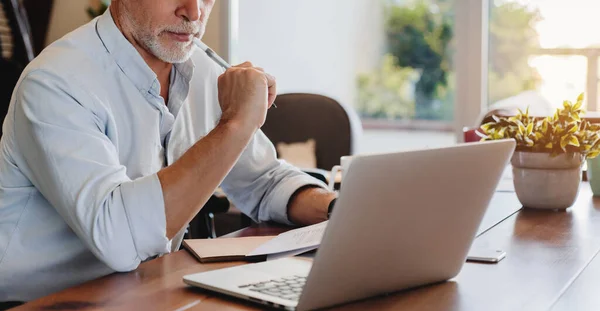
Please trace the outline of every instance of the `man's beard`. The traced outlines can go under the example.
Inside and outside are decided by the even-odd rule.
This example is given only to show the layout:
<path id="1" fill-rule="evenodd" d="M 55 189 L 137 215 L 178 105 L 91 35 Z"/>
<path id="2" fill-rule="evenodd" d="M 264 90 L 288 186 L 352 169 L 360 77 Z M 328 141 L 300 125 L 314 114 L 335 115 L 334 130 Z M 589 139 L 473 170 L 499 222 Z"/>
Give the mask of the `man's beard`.
<path id="1" fill-rule="evenodd" d="M 170 40 L 168 47 L 164 40 L 168 40 L 168 32 L 179 33 L 189 33 L 195 36 L 202 36 L 204 32 L 204 28 L 202 24 L 196 24 L 189 22 L 182 22 L 181 24 L 174 26 L 169 26 L 162 29 L 156 34 L 149 32 L 142 31 L 143 28 L 136 28 L 142 30 L 137 39 L 145 49 L 162 61 L 169 63 L 182 63 L 187 61 L 192 55 L 194 51 L 192 40 L 186 42 L 182 42 Z"/>

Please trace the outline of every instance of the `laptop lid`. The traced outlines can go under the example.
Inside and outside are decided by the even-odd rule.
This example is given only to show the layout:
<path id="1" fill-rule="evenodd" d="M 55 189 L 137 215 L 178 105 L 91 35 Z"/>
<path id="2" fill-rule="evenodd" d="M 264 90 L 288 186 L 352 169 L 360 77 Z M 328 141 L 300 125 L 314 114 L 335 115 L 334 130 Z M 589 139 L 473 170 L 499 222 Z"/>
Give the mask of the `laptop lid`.
<path id="1" fill-rule="evenodd" d="M 480 223 L 494 193 L 496 187 L 515 147 L 514 140 L 499 141 L 465 144 L 447 148 L 387 154 L 355 156 L 345 177 L 339 198 L 304 288 L 298 304 L 298 310 L 317 309 L 422 285 L 448 280 L 458 274 L 463 265 Z"/>

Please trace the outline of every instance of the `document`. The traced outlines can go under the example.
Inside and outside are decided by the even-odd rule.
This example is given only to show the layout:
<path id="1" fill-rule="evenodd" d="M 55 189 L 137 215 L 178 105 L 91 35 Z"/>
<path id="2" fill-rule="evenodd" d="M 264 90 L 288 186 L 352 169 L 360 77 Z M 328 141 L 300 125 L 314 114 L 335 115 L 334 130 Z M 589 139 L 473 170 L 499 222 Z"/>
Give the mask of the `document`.
<path id="1" fill-rule="evenodd" d="M 269 255 L 289 252 L 293 251 L 295 252 L 300 251 L 301 253 L 315 249 L 319 246 L 323 237 L 328 221 L 317 224 L 289 231 L 281 234 L 261 245 L 248 254 L 249 256 L 260 255 Z"/>

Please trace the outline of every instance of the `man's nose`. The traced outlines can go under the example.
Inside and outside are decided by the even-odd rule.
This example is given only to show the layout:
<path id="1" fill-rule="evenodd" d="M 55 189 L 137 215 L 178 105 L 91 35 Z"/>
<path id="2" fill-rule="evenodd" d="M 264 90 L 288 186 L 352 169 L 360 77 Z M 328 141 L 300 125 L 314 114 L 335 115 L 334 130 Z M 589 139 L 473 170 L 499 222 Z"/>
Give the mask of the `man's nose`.
<path id="1" fill-rule="evenodd" d="M 181 5 L 178 9 L 176 13 L 177 16 L 185 19 L 186 20 L 194 22 L 199 20 L 202 14 L 202 0 L 182 0 Z"/>

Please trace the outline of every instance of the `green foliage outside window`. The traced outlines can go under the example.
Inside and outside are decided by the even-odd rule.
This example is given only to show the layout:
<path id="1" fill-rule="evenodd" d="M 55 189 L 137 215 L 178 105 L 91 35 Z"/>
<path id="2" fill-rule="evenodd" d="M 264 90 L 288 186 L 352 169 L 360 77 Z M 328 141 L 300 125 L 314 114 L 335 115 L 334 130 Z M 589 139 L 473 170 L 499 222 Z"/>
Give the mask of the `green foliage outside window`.
<path id="1" fill-rule="evenodd" d="M 452 62 L 454 47 L 453 35 L 454 19 L 453 10 L 455 0 L 387 0 L 385 28 L 387 41 L 387 51 L 395 61 L 391 65 L 387 56 L 375 72 L 358 75 L 359 92 L 357 109 L 362 116 L 367 117 L 395 119 L 419 119 L 452 120 L 455 90 L 452 79 Z M 520 4 L 507 1 L 493 1 L 491 5 L 490 28 L 489 100 L 493 102 L 537 87 L 541 79 L 536 70 L 528 65 L 529 56 L 539 47 L 538 35 L 534 27 L 540 19 L 540 13 Z M 418 79 L 390 79 L 398 85 L 377 85 L 374 80 L 387 81 L 382 75 L 389 73 L 408 72 L 409 69 L 419 74 Z M 389 95 L 377 94 L 384 88 L 389 94 L 394 87 L 401 89 L 411 88 L 411 82 L 414 93 L 401 99 L 392 99 Z M 415 109 L 407 109 L 413 102 Z"/>
<path id="2" fill-rule="evenodd" d="M 528 64 L 529 57 L 540 47 L 538 33 L 534 27 L 537 22 L 542 21 L 539 11 L 529 9 L 522 4 L 503 1 L 491 9 L 490 23 L 489 64 L 489 102 L 493 103 L 497 101 L 520 93 L 524 91 L 536 89 L 541 81 L 538 71 Z"/>
<path id="3" fill-rule="evenodd" d="M 358 110 L 371 117 L 378 118 L 393 119 L 401 116 L 410 118 L 414 116 L 415 112 L 414 85 L 418 82 L 421 72 L 409 67 L 401 67 L 397 66 L 397 58 L 390 54 L 386 54 L 383 59 L 382 64 L 380 69 L 371 73 L 359 76 L 358 81 L 359 90 L 358 95 Z"/>
<path id="4" fill-rule="evenodd" d="M 443 14 L 433 13 L 430 5 L 421 0 L 410 6 L 390 5 L 387 10 L 386 25 L 386 34 L 389 52 L 396 57 L 398 67 L 420 69 L 421 75 L 415 86 L 416 117 L 420 119 L 430 119 L 435 117 L 431 108 L 438 97 L 438 92 L 447 85 L 447 77 L 451 67 L 448 49 L 452 35 L 451 20 Z"/>

